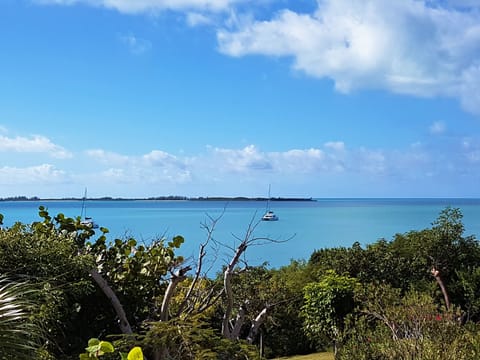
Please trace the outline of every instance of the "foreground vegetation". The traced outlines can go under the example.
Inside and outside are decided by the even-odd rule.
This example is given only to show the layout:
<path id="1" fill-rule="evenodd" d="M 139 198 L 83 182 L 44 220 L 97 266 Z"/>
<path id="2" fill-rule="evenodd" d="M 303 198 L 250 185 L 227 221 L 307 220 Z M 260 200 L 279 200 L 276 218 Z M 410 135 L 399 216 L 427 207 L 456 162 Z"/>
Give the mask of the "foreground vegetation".
<path id="1" fill-rule="evenodd" d="M 280 269 L 271 269 L 266 265 L 251 267 L 246 261 L 249 247 L 275 241 L 255 237 L 255 223 L 248 224 L 244 237 L 237 238 L 235 247 L 228 247 L 213 237 L 217 220 L 212 218 L 204 226 L 205 238 L 195 259 L 185 259 L 176 254 L 184 241 L 180 235 L 170 239 L 156 239 L 146 245 L 132 238 L 108 240 L 108 229 L 102 228 L 96 232 L 76 219 L 67 218 L 60 214 L 53 217 L 41 206 L 38 221 L 31 224 L 16 223 L 13 227 L 0 229 L 0 272 L 2 276 L 0 290 L 0 359 L 78 359 L 80 354 L 88 359 L 93 348 L 87 344 L 111 343 L 112 353 L 101 355 L 107 360 L 140 348 L 147 359 L 257 359 L 306 354 L 333 348 L 336 359 L 480 359 L 480 245 L 474 236 L 465 236 L 460 209 L 445 208 L 429 229 L 394 235 L 392 240 L 379 240 L 364 248 L 355 242 L 351 247 L 315 250 L 308 261 L 294 261 Z M 214 259 L 230 248 L 230 257 L 215 278 L 204 276 Z"/>
<path id="2" fill-rule="evenodd" d="M 315 353 L 307 355 L 300 355 L 288 357 L 284 357 L 276 358 L 276 360 L 333 360 L 334 358 L 332 353 L 323 352 L 321 353 Z"/>

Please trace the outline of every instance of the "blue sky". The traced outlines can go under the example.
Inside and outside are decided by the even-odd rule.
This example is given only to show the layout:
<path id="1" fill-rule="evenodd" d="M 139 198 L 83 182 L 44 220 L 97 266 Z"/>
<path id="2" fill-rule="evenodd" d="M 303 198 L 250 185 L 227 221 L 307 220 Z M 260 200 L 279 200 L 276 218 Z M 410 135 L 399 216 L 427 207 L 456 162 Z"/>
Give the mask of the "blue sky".
<path id="1" fill-rule="evenodd" d="M 340 197 L 480 197 L 480 6 L 477 0 L 418 1 L 414 0 L 256 0 L 1 0 L 0 11 L 0 197 L 15 196 L 65 197 L 81 196 L 86 186 L 90 196 L 143 197 L 166 195 L 205 196 L 265 196 L 270 183 L 273 196 Z"/>

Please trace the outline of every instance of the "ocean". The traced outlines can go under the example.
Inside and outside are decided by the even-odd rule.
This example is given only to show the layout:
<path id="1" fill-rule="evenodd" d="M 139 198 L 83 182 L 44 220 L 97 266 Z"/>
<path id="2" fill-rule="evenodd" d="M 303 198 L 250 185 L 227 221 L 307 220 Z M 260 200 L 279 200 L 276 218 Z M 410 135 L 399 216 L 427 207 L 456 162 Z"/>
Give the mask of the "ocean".
<path id="1" fill-rule="evenodd" d="M 132 237 L 145 244 L 158 237 L 171 238 L 176 235 L 182 235 L 186 241 L 177 252 L 190 260 L 197 257 L 199 244 L 206 240 L 207 235 L 204 225 L 211 225 L 211 220 L 220 217 L 213 233 L 216 246 L 207 248 L 211 269 L 218 269 L 228 261 L 234 247 L 244 238 L 249 225 L 256 225 L 253 237 L 274 239 L 275 242 L 258 240 L 258 245 L 248 248 L 244 260 L 251 265 L 258 265 L 267 262 L 272 269 L 289 264 L 291 260 L 308 260 L 314 250 L 329 247 L 350 246 L 357 241 L 364 245 L 382 238 L 389 240 L 396 234 L 431 227 L 441 210 L 448 206 L 460 208 L 464 216 L 465 234 L 478 236 L 480 232 L 480 199 L 316 199 L 316 201 L 272 201 L 269 205 L 279 217 L 279 221 L 271 222 L 259 221 L 265 210 L 265 203 L 260 201 L 240 201 L 124 200 L 102 201 L 90 200 L 86 202 L 86 213 L 98 224 L 109 229 L 108 239 Z M 43 204 L 53 216 L 60 213 L 70 217 L 80 216 L 83 201 L 51 200 L 47 201 L 0 201 L 0 214 L 4 214 L 4 226 L 10 226 L 17 221 L 28 223 L 39 220 L 38 207 Z"/>

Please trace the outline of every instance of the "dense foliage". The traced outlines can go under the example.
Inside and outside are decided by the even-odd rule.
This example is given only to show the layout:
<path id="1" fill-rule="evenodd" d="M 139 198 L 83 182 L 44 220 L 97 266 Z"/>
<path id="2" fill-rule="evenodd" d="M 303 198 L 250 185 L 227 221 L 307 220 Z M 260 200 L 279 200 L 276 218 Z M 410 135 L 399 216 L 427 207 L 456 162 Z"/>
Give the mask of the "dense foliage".
<path id="1" fill-rule="evenodd" d="M 341 338 L 343 345 L 337 357 L 345 359 L 471 359 L 480 357 L 477 320 L 480 316 L 477 297 L 479 286 L 480 245 L 473 236 L 465 237 L 460 209 L 445 208 L 430 229 L 395 235 L 392 241 L 382 239 L 363 248 L 357 243 L 350 248 L 324 249 L 312 253 L 309 264 L 320 276 L 331 270 L 357 279 L 361 285 L 354 293 L 355 307 L 345 318 L 345 327 Z"/>
<path id="2" fill-rule="evenodd" d="M 251 359 L 301 354 L 334 347 L 338 359 L 480 359 L 480 329 L 477 324 L 480 317 L 480 245 L 474 236 L 465 236 L 460 209 L 446 208 L 432 224 L 431 228 L 394 235 L 392 240 L 381 239 L 364 247 L 355 242 L 351 247 L 315 250 L 308 261 L 294 261 L 278 269 L 269 269 L 268 264 L 253 267 L 242 265 L 238 260 L 254 242 L 253 227 L 249 227 L 246 237 L 233 252 L 231 262 L 214 278 L 208 278 L 200 271 L 214 227 L 207 227 L 207 241 L 201 245 L 197 262 L 187 261 L 175 253 L 185 240 L 180 235 L 170 239 L 157 239 L 143 244 L 132 238 L 107 240 L 108 230 L 103 228 L 96 232 L 76 219 L 67 218 L 60 214 L 52 218 L 46 208 L 40 207 L 40 221 L 29 224 L 18 223 L 8 228 L 0 228 L 0 272 L 4 285 L 0 290 L 0 302 L 8 299 L 15 310 L 2 317 L 0 305 L 0 358 L 78 359 L 79 355 L 111 341 L 117 351 L 126 353 L 133 348 L 141 348 L 148 358 L 189 359 Z"/>

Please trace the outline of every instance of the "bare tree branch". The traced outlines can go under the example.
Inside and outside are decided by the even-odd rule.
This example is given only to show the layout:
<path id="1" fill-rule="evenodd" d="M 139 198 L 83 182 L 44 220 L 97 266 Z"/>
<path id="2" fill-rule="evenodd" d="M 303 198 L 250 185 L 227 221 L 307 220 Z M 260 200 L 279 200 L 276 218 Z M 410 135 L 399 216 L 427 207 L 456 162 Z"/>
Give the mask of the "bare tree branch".
<path id="1" fill-rule="evenodd" d="M 213 233 L 218 222 L 221 219 L 225 212 L 225 207 L 222 212 L 218 217 L 214 218 L 208 214 L 206 214 L 209 219 L 210 223 L 203 223 L 202 227 L 207 233 L 207 237 L 205 242 L 200 245 L 196 271 L 188 291 L 179 307 L 177 313 L 178 317 L 184 310 L 191 298 L 196 285 L 200 278 L 202 272 L 203 262 L 206 255 L 205 249 L 213 237 Z M 194 306 L 192 306 L 190 312 L 194 310 Z M 209 293 L 208 297 L 212 297 Z"/>
<path id="2" fill-rule="evenodd" d="M 251 344 L 252 344 L 256 337 L 259 329 L 266 319 L 268 312 L 271 307 L 271 306 L 268 306 L 268 305 L 264 307 L 253 321 L 248 335 L 247 337 L 247 341 Z"/>
<path id="3" fill-rule="evenodd" d="M 95 268 L 94 268 L 89 271 L 90 275 L 110 301 L 119 319 L 119 325 L 120 329 L 123 334 L 132 334 L 133 332 L 128 320 L 126 314 L 120 301 L 113 290 L 102 276 Z"/>
<path id="4" fill-rule="evenodd" d="M 450 308 L 450 303 L 449 296 L 442 278 L 441 279 L 440 271 L 435 267 L 433 267 L 431 271 L 432 276 L 433 275 L 437 282 L 441 290 L 444 297 L 446 309 L 449 310 Z"/>

